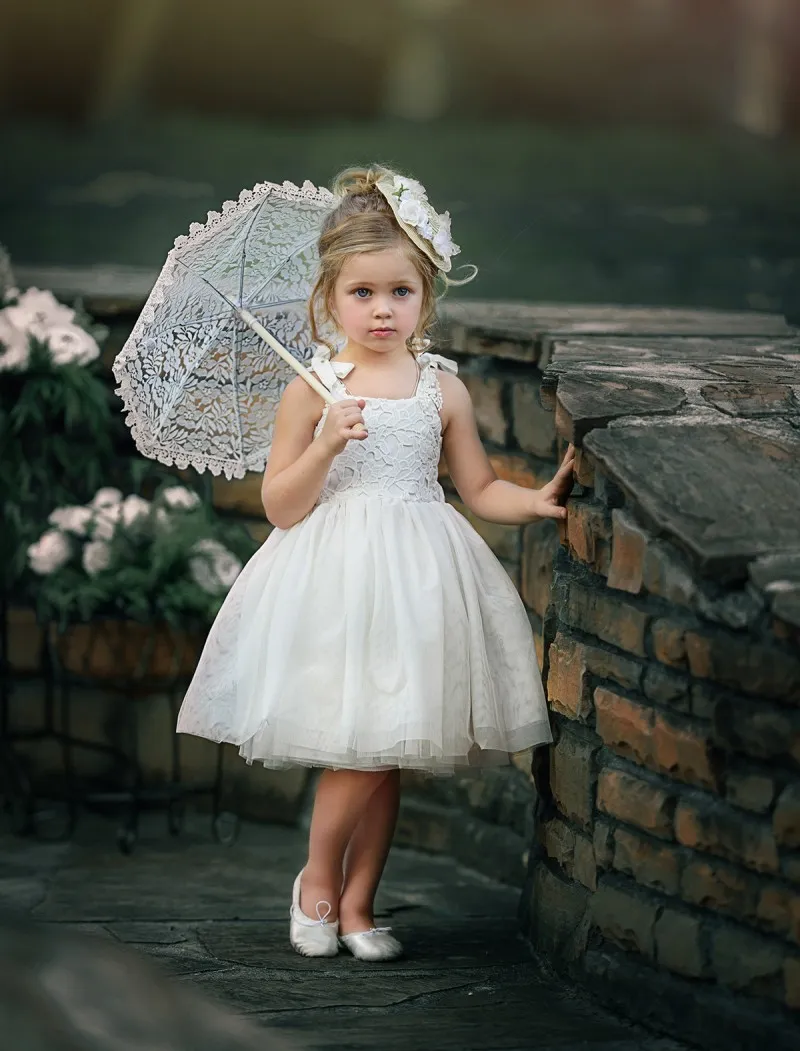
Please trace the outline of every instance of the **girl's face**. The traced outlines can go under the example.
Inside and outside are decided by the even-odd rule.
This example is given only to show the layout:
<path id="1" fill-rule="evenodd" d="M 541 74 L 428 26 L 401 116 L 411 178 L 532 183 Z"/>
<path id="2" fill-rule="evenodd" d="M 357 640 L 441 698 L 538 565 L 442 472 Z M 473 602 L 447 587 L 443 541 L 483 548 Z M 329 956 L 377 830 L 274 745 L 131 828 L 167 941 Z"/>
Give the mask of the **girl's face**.
<path id="1" fill-rule="evenodd" d="M 405 251 L 400 247 L 352 255 L 345 261 L 334 288 L 333 303 L 336 320 L 350 342 L 380 353 L 385 353 L 405 347 L 406 340 L 414 334 L 419 320 L 423 299 L 423 289 L 421 277 Z"/>

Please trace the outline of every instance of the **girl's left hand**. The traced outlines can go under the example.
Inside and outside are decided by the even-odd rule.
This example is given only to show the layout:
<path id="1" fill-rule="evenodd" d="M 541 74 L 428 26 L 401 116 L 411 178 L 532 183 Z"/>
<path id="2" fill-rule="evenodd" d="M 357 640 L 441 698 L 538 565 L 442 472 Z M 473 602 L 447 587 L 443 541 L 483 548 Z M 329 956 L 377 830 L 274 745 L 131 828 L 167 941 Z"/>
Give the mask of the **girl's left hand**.
<path id="1" fill-rule="evenodd" d="M 559 520 L 565 520 L 567 516 L 567 510 L 563 505 L 569 496 L 574 484 L 573 474 L 575 455 L 575 447 L 571 442 L 568 447 L 563 460 L 552 480 L 540 489 L 535 491 L 535 513 L 538 518 L 549 518 Z"/>

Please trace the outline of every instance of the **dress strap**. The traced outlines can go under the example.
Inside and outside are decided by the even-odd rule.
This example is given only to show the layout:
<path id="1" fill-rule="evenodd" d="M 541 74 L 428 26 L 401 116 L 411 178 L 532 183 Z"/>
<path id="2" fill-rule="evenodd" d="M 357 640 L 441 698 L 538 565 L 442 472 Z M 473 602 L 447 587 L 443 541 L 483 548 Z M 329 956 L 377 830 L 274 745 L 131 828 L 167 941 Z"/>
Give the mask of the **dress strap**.
<path id="1" fill-rule="evenodd" d="M 442 411 L 443 397 L 438 377 L 438 371 L 442 370 L 455 375 L 459 369 L 456 362 L 437 354 L 425 352 L 418 356 L 418 361 L 423 371 L 420 380 L 420 393 L 424 396 L 428 396 L 433 404 L 437 412 Z"/>

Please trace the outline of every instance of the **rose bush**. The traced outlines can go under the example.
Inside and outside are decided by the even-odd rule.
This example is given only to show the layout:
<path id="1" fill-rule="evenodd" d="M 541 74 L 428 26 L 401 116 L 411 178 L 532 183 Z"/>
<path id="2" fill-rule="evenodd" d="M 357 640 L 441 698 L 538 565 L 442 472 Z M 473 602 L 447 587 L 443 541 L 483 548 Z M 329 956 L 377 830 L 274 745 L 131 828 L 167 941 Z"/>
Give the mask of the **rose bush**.
<path id="1" fill-rule="evenodd" d="M 4 305 L 0 311 L 0 490 L 3 506 L 0 518 L 0 544 L 4 553 L 0 583 L 7 593 L 14 590 L 24 570 L 26 547 L 42 530 L 44 515 L 57 504 L 73 504 L 84 499 L 113 471 L 125 468 L 124 460 L 114 453 L 114 419 L 118 415 L 112 394 L 101 374 L 99 343 L 106 332 L 79 309 L 60 304 L 50 292 L 33 288 L 21 293 L 13 287 L 4 293 Z"/>
<path id="2" fill-rule="evenodd" d="M 152 501 L 108 487 L 101 487 L 87 505 L 56 508 L 48 518 L 49 528 L 27 550 L 28 566 L 38 579 L 36 598 L 40 617 L 64 623 L 104 616 L 117 616 L 146 622 L 165 621 L 177 628 L 203 628 L 210 623 L 255 545 L 243 529 L 218 519 L 193 490 L 182 486 L 162 485 Z"/>

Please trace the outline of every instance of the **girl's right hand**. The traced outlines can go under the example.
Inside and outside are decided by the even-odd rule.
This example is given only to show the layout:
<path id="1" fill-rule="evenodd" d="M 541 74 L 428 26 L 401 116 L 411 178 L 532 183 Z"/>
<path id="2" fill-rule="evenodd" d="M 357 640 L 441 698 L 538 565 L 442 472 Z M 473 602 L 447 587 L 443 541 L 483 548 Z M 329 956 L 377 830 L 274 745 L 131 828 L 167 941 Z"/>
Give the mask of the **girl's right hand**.
<path id="1" fill-rule="evenodd" d="M 328 407 L 327 418 L 319 436 L 334 456 L 341 453 L 350 439 L 363 440 L 367 435 L 361 410 L 365 407 L 365 401 L 361 399 L 348 399 L 336 402 Z"/>

